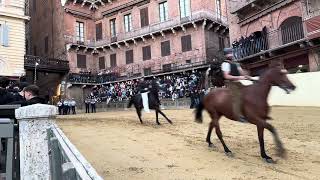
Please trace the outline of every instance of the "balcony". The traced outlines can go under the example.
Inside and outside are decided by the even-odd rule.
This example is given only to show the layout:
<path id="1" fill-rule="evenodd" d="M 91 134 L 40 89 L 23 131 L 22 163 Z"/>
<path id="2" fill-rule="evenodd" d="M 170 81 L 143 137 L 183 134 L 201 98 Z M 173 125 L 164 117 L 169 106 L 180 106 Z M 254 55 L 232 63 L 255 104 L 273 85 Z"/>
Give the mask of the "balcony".
<path id="1" fill-rule="evenodd" d="M 177 29 L 184 29 L 186 25 L 192 24 L 192 25 L 196 26 L 195 22 L 202 21 L 211 21 L 215 26 L 220 26 L 220 29 L 228 30 L 228 26 L 227 17 L 222 16 L 218 16 L 215 12 L 201 11 L 196 11 L 198 12 L 193 12 L 191 16 L 181 19 L 180 16 L 176 17 L 164 22 L 159 22 L 142 28 L 138 28 L 126 33 L 118 33 L 115 38 L 108 37 L 104 39 L 99 41 L 95 41 L 94 39 L 88 40 L 84 42 L 78 42 L 74 36 L 65 35 L 66 44 L 70 44 L 77 47 L 82 46 L 86 48 L 93 49 L 106 47 L 114 45 L 119 45 L 119 43 L 126 44 L 127 42 L 131 42 L 143 38 L 147 36 L 152 36 L 155 34 L 160 33 L 165 31 L 169 31 L 173 32 Z"/>
<path id="2" fill-rule="evenodd" d="M 97 75 L 97 74 L 88 73 L 72 74 L 69 75 L 69 82 L 76 84 L 103 84 L 110 83 L 118 81 L 124 81 L 130 79 L 135 79 L 141 77 L 146 69 L 150 72 L 145 76 L 148 77 L 167 74 L 185 71 L 193 69 L 202 68 L 208 66 L 208 62 L 206 59 L 205 55 L 192 55 L 196 51 L 190 51 L 189 54 L 191 55 L 181 54 L 173 55 L 169 57 L 163 58 L 156 58 L 138 63 L 131 64 L 127 65 L 118 66 L 113 68 L 109 68 Z"/>
<path id="3" fill-rule="evenodd" d="M 247 7 L 256 2 L 260 0 L 239 0 L 237 1 L 230 1 L 231 9 L 231 13 L 233 13 L 231 14 L 236 13 Z"/>
<path id="4" fill-rule="evenodd" d="M 239 61 L 243 61 L 249 59 L 258 55 L 265 55 L 268 51 L 270 55 L 273 51 L 296 45 L 305 41 L 305 37 L 303 28 L 302 23 L 296 23 L 289 26 L 283 27 L 273 31 L 266 33 L 262 33 L 261 36 L 255 36 L 254 34 L 251 36 L 241 40 L 238 42 L 233 44 L 234 54 L 235 58 Z"/>
<path id="5" fill-rule="evenodd" d="M 34 70 L 35 68 L 36 63 L 38 63 L 37 68 L 37 70 L 50 72 L 67 73 L 69 70 L 69 62 L 65 60 L 49 58 L 40 57 L 36 56 L 26 55 L 24 61 L 24 65 L 25 69 L 30 70 Z"/>

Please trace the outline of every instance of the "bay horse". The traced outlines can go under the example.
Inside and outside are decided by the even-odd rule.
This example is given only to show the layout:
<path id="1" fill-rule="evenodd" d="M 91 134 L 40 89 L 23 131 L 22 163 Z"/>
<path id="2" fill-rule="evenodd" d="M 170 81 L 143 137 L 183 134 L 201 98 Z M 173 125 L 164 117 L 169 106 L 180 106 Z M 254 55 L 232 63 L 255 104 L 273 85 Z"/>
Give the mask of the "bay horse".
<path id="1" fill-rule="evenodd" d="M 286 91 L 288 94 L 296 88 L 288 78 L 287 75 L 287 71 L 279 66 L 271 67 L 253 84 L 248 86 L 244 86 L 241 90 L 242 97 L 241 102 L 242 102 L 241 111 L 244 116 L 249 123 L 256 125 L 259 139 L 261 156 L 266 162 L 270 163 L 274 162 L 272 158 L 267 155 L 265 151 L 264 140 L 264 128 L 268 129 L 272 134 L 277 147 L 277 153 L 281 158 L 285 157 L 286 152 L 278 136 L 276 129 L 265 120 L 270 119 L 268 115 L 270 107 L 267 102 L 267 99 L 272 86 L 277 86 Z M 210 139 L 213 128 L 215 128 L 218 137 L 224 148 L 225 153 L 228 155 L 232 155 L 232 153 L 224 142 L 220 128 L 219 120 L 222 116 L 235 121 L 237 116 L 233 112 L 231 91 L 226 88 L 217 88 L 206 95 L 195 111 L 195 118 L 197 123 L 202 123 L 202 110 L 207 110 L 211 118 L 207 135 L 206 140 L 210 147 L 212 147 L 212 143 Z"/>
<path id="2" fill-rule="evenodd" d="M 173 122 L 169 119 L 167 117 L 160 109 L 160 104 L 154 94 L 158 92 L 153 92 L 151 89 L 148 94 L 148 99 L 149 109 L 151 109 L 155 110 L 156 114 L 156 122 L 159 126 L 160 124 L 160 123 L 158 119 L 158 113 L 160 113 L 171 125 L 172 123 Z M 127 107 L 130 108 L 132 105 L 133 104 L 135 108 L 141 124 L 143 124 L 143 122 L 141 118 L 141 111 L 143 108 L 143 106 L 142 97 L 140 93 L 138 93 L 130 98 L 129 102 Z"/>

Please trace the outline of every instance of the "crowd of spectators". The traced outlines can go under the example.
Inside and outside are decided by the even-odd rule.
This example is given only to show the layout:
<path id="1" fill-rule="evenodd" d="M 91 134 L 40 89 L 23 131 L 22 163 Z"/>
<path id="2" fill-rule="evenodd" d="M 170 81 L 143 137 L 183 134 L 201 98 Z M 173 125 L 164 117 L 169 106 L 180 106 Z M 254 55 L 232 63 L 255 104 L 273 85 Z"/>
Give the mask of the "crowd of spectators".
<path id="1" fill-rule="evenodd" d="M 265 26 L 262 30 L 263 31 L 257 31 L 251 34 L 250 36 L 246 37 L 241 37 L 238 41 L 234 41 L 232 44 L 233 50 L 233 54 L 235 58 L 235 59 L 239 59 L 258 53 L 262 51 L 263 50 L 267 50 L 268 48 L 267 29 Z"/>
<path id="2" fill-rule="evenodd" d="M 70 82 L 79 83 L 103 83 L 115 81 L 119 78 L 119 75 L 117 73 L 113 73 L 106 71 L 102 71 L 97 74 L 94 74 L 90 71 L 82 71 L 78 73 L 80 74 L 70 74 L 69 76 L 69 80 Z"/>
<path id="3" fill-rule="evenodd" d="M 180 98 L 191 98 L 191 102 L 192 106 L 193 106 L 199 103 L 201 94 L 205 93 L 201 85 L 201 81 L 203 78 L 203 72 L 197 71 L 193 71 L 173 74 L 150 78 L 145 80 L 147 84 L 151 84 L 151 79 L 156 79 L 159 86 L 159 99 L 170 99 L 174 101 Z M 135 80 L 131 80 L 114 83 L 103 85 L 95 86 L 92 90 L 90 96 L 96 98 L 98 102 L 119 102 L 128 100 L 132 96 L 137 93 L 137 88 L 139 81 L 139 79 Z"/>
<path id="4" fill-rule="evenodd" d="M 12 81 L 10 80 L 6 77 L 0 77 L 0 105 L 17 105 L 26 106 L 39 103 L 45 104 L 47 103 L 45 99 L 39 96 L 39 89 L 40 88 L 35 85 L 31 85 L 24 81 L 25 80 L 16 81 Z"/>

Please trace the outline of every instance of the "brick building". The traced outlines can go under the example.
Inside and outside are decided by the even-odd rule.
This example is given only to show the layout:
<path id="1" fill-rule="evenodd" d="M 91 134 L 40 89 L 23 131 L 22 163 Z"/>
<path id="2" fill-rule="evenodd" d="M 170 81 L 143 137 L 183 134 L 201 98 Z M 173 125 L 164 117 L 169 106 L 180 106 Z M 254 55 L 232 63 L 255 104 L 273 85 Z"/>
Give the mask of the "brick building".
<path id="1" fill-rule="evenodd" d="M 106 0 L 55 0 L 49 1 L 33 0 L 30 5 L 33 10 L 32 23 L 32 37 L 31 50 L 34 55 L 43 56 L 68 60 L 70 71 L 64 82 L 70 91 L 67 95 L 81 99 L 77 94 L 81 94 L 83 84 L 93 84 L 110 83 L 109 80 L 98 81 L 97 74 L 116 77 L 111 80 L 115 81 L 144 76 L 161 74 L 207 67 L 207 62 L 221 57 L 221 51 L 225 46 L 229 46 L 229 31 L 227 19 L 227 5 L 225 0 Z"/>
<path id="2" fill-rule="evenodd" d="M 230 0 L 228 5 L 229 15 L 230 39 L 234 47 L 236 59 L 249 69 L 250 69 L 253 75 L 261 74 L 268 66 L 274 62 L 281 62 L 290 72 L 305 71 L 315 71 L 319 70 L 319 34 L 315 33 L 319 29 L 319 25 L 315 28 L 315 22 L 319 24 L 319 17 L 313 18 L 317 14 L 319 14 L 319 1 L 315 0 L 246 0 L 232 1 Z"/>

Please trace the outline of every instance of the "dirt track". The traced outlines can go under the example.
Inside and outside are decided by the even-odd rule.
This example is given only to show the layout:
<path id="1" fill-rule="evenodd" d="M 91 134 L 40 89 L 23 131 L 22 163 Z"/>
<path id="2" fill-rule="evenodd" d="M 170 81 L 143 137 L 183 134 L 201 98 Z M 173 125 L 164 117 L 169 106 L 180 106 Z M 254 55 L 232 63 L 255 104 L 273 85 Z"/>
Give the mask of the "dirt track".
<path id="1" fill-rule="evenodd" d="M 143 114 L 144 124 L 140 124 L 134 111 L 111 112 L 83 115 L 59 117 L 58 123 L 66 134 L 88 160 L 105 179 L 215 179 L 298 179 L 320 179 L 320 108 L 296 108 L 274 107 L 271 114 L 275 120 L 270 121 L 277 129 L 281 139 L 288 152 L 287 159 L 281 159 L 275 156 L 275 146 L 270 133 L 265 131 L 266 152 L 276 160 L 277 164 L 266 164 L 260 157 L 256 126 L 229 121 L 225 119 L 221 119 L 221 129 L 226 143 L 234 154 L 233 159 L 224 155 L 222 146 L 215 133 L 212 134 L 212 141 L 216 147 L 210 149 L 205 142 L 209 119 L 205 112 L 204 124 L 196 124 L 191 110 L 163 110 L 173 120 L 174 124 L 170 125 L 161 116 L 160 120 L 161 126 L 157 126 L 155 122 L 155 113 Z"/>

